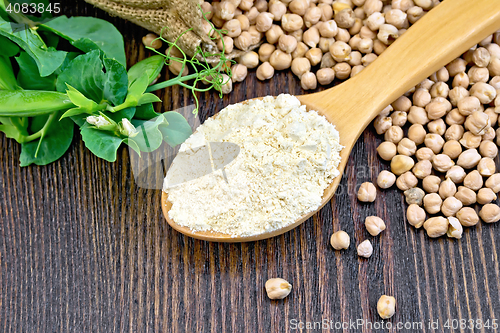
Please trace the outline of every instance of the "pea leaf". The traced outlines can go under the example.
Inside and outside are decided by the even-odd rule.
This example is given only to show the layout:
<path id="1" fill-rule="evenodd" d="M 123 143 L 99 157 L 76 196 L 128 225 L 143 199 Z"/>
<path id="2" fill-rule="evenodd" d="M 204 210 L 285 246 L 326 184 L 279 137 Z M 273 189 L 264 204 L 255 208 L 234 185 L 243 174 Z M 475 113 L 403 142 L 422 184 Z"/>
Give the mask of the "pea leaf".
<path id="1" fill-rule="evenodd" d="M 70 85 L 67 85 L 68 89 L 67 91 L 67 95 L 73 104 L 75 104 L 77 107 L 70 109 L 63 114 L 61 118 L 64 118 L 79 115 L 83 113 L 89 114 L 89 115 L 97 111 L 100 111 L 104 106 L 93 101 L 87 98 L 81 93 Z"/>
<path id="2" fill-rule="evenodd" d="M 7 138 L 12 138 L 18 142 L 22 142 L 23 137 L 28 136 L 27 127 L 28 125 L 27 118 L 13 117 L 0 117 L 0 132 L 3 132 Z"/>
<path id="3" fill-rule="evenodd" d="M 130 107 L 120 111 L 112 113 L 113 112 L 104 112 L 104 114 L 116 122 L 120 122 L 123 118 L 127 118 L 128 120 L 132 120 L 136 112 L 136 108 L 134 107 Z"/>
<path id="4" fill-rule="evenodd" d="M 5 57 L 5 56 L 0 55 L 0 90 L 16 90 L 20 89 L 16 81 L 10 59 Z"/>
<path id="5" fill-rule="evenodd" d="M 15 58 L 19 66 L 19 71 L 17 77 L 17 81 L 19 85 L 25 89 L 34 90 L 44 90 L 51 91 L 55 90 L 57 76 L 54 74 L 44 77 L 40 76 L 35 60 L 31 57 L 25 52 L 21 52 L 19 56 Z"/>
<path id="6" fill-rule="evenodd" d="M 116 157 L 117 151 L 123 140 L 122 138 L 116 136 L 111 132 L 99 130 L 90 126 L 88 123 L 84 123 L 80 130 L 81 130 L 82 139 L 84 142 L 86 147 L 94 154 L 100 158 L 104 159 L 107 161 L 112 162 L 116 161 Z"/>
<path id="7" fill-rule="evenodd" d="M 137 145 L 141 151 L 147 152 L 151 152 L 159 148 L 162 142 L 163 137 L 161 132 L 158 127 L 166 121 L 162 114 L 155 119 L 149 120 L 148 121 L 142 120 L 132 120 L 132 124 L 135 126 L 138 131 L 138 135 L 128 140 L 133 140 Z"/>
<path id="8" fill-rule="evenodd" d="M 6 37 L 0 36 L 0 44 L 2 47 L 2 52 L 5 57 L 9 58 L 15 56 L 18 52 L 19 54 L 19 47 L 8 39 Z"/>
<path id="9" fill-rule="evenodd" d="M 134 117 L 137 119 L 144 120 L 149 120 L 159 116 L 160 114 L 155 112 L 152 103 L 147 103 L 149 104 L 144 104 L 136 108 L 136 112 Z"/>
<path id="10" fill-rule="evenodd" d="M 76 47 L 85 52 L 90 51 L 87 49 L 82 49 L 92 45 L 84 40 L 86 39 L 91 41 L 109 58 L 114 59 L 126 67 L 126 61 L 123 38 L 119 31 L 110 23 L 104 20 L 92 17 L 73 17 L 69 18 L 65 16 L 60 16 L 40 26 L 53 32 L 61 37 L 66 39 Z"/>
<path id="11" fill-rule="evenodd" d="M 168 124 L 161 124 L 158 129 L 162 132 L 164 140 L 171 146 L 174 147 L 179 144 L 183 143 L 192 133 L 192 130 L 186 119 L 178 112 L 171 111 L 162 114 L 165 118 Z"/>
<path id="12" fill-rule="evenodd" d="M 114 105 L 118 105 L 123 103 L 127 94 L 128 81 L 127 72 L 124 66 L 117 61 L 113 59 L 105 58 L 104 63 L 106 70 L 104 85 L 104 98 L 109 101 Z"/>
<path id="13" fill-rule="evenodd" d="M 61 65 L 65 58 L 66 52 L 62 51 L 58 51 L 53 48 L 47 46 L 39 35 L 32 29 L 25 25 L 8 22 L 0 18 L 0 35 L 6 37 L 28 53 L 35 61 L 39 70 L 40 76 L 44 77 L 53 73 Z"/>
<path id="14" fill-rule="evenodd" d="M 61 157 L 66 152 L 70 146 L 73 138 L 74 123 L 69 119 L 64 119 L 60 121 L 54 121 L 51 125 L 47 133 L 40 143 L 41 139 L 35 140 L 28 143 L 24 143 L 21 145 L 20 166 L 27 166 L 31 164 L 42 165 L 46 165 L 55 161 Z M 34 117 L 31 126 L 31 130 L 35 132 L 43 127 L 47 119 L 47 116 L 42 116 L 38 117 Z"/>
<path id="15" fill-rule="evenodd" d="M 70 64 L 66 67 L 58 77 L 56 83 L 56 88 L 58 92 L 66 92 L 66 85 L 68 84 L 80 92 L 86 97 L 91 99 L 96 103 L 100 104 L 103 98 L 103 92 L 105 76 L 104 72 L 102 70 L 103 67 L 102 62 L 99 56 L 99 51 L 91 51 L 91 52 L 78 56 L 72 60 Z"/>
<path id="16" fill-rule="evenodd" d="M 157 77 L 163 67 L 165 62 L 165 58 L 159 55 L 154 55 L 143 60 L 139 62 L 134 65 L 129 69 L 128 74 L 129 84 L 131 84 L 145 73 L 147 74 L 148 78 L 148 84 L 151 84 Z"/>

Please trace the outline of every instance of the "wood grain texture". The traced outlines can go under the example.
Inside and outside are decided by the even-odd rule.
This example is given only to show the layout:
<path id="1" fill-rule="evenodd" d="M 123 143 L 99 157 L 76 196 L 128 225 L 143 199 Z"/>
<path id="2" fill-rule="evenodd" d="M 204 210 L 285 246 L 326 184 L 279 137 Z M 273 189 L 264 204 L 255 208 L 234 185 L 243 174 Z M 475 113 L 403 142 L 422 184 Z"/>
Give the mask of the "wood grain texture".
<path id="1" fill-rule="evenodd" d="M 127 149 L 120 149 L 117 162 L 109 163 L 99 159 L 86 150 L 78 134 L 68 153 L 57 162 L 45 167 L 19 168 L 20 146 L 0 134 L 0 332 L 297 332 L 289 321 L 314 322 L 347 322 L 362 319 L 377 323 L 376 303 L 381 294 L 394 295 L 397 301 L 397 312 L 390 322 L 423 322 L 423 330 L 372 329 L 365 327 L 328 328 L 324 332 L 472 332 L 468 329 L 447 330 L 442 326 L 447 319 L 500 320 L 500 223 L 467 228 L 461 241 L 445 239 L 430 240 L 421 229 L 417 231 L 405 222 L 405 204 L 402 194 L 395 189 L 380 192 L 374 204 L 359 203 L 355 196 L 358 185 L 365 181 L 373 181 L 380 170 L 389 168 L 376 155 L 375 149 L 380 140 L 369 127 L 355 146 L 336 196 L 319 213 L 296 229 L 269 240 L 240 244 L 211 243 L 188 238 L 169 228 L 160 212 L 160 191 L 140 189 L 133 182 Z M 233 93 L 221 99 L 214 93 L 199 94 L 204 106 L 200 113 L 203 120 L 228 104 L 255 97 L 284 92 L 301 94 L 298 82 L 289 72 L 280 73 L 267 83 L 257 82 L 253 71 L 245 82 L 235 85 Z M 64 5 L 65 15 L 89 15 L 109 19 L 125 35 L 129 66 L 147 55 L 140 41 L 145 31 L 119 19 L 111 18 L 81 1 Z M 282 301 L 269 301 L 264 290 L 264 281 L 277 275 L 293 283 L 292 293 Z M 194 102 L 186 89 L 174 87 L 158 94 L 165 102 L 158 109 L 172 110 Z M 351 235 L 351 247 L 345 252 L 334 252 L 329 244 L 330 234 L 341 228 Z M 386 221 L 387 229 L 378 237 L 370 237 L 362 224 L 367 215 L 378 215 Z M 355 246 L 368 237 L 374 244 L 374 254 L 369 260 L 356 256 Z M 438 320 L 440 329 L 429 328 L 428 322 Z M 491 329 L 478 329 L 474 332 L 495 332 Z"/>

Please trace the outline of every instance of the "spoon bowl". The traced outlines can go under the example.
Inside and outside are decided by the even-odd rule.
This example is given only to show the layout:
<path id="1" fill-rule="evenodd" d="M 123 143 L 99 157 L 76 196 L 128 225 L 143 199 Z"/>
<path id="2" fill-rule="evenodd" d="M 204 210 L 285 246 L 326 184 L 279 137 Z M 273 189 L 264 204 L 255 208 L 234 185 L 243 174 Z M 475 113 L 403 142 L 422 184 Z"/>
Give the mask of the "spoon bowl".
<path id="1" fill-rule="evenodd" d="M 340 136 L 340 144 L 345 147 L 341 152 L 341 161 L 338 168 L 340 173 L 325 190 L 320 207 L 316 211 L 303 215 L 293 223 L 277 230 L 252 236 L 231 237 L 230 235 L 208 231 L 196 232 L 175 223 L 168 214 L 172 204 L 168 200 L 168 194 L 162 191 L 162 209 L 167 221 L 174 229 L 188 236 L 203 240 L 223 242 L 242 242 L 260 240 L 279 235 L 296 227 L 313 215 L 331 199 L 339 184 L 350 153 L 360 135 L 381 110 L 436 71 L 500 28 L 500 6 L 497 1 L 485 0 L 475 0 L 471 6 L 471 0 L 445 0 L 413 25 L 371 64 L 355 76 L 341 84 L 321 92 L 296 97 L 310 110 L 315 110 L 335 126 Z"/>

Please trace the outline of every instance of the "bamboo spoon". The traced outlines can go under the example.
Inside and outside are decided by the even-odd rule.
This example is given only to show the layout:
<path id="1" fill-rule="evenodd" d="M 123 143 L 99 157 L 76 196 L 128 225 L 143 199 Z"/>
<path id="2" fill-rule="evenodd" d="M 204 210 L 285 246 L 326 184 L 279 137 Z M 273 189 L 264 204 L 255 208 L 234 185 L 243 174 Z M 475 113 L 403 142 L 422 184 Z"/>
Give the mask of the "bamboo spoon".
<path id="1" fill-rule="evenodd" d="M 326 117 L 339 131 L 341 144 L 345 147 L 341 153 L 341 162 L 338 169 L 342 175 L 350 153 L 359 136 L 381 110 L 410 89 L 448 63 L 459 56 L 472 46 L 496 31 L 500 28 L 500 3 L 496 0 L 445 0 L 413 25 L 370 65 L 356 76 L 333 88 L 320 92 L 296 97 L 310 110 L 315 110 Z M 210 232 L 194 232 L 189 228 L 177 225 L 168 215 L 171 204 L 167 199 L 167 194 L 162 191 L 162 210 L 169 224 L 179 232 L 198 239 L 223 242 L 243 242 L 264 239 L 279 235 L 296 227 L 312 216 L 315 212 L 304 215 L 292 224 L 278 230 L 249 237 L 233 237 L 225 234 Z M 324 192 L 320 209 L 331 199 L 342 177 L 338 175 Z"/>

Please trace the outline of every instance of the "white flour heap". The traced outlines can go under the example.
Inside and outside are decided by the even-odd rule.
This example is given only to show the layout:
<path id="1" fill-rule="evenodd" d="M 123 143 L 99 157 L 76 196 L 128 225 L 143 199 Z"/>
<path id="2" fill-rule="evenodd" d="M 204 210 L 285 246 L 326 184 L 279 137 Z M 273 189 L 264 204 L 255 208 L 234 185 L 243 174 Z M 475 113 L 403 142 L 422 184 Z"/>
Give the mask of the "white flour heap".
<path id="1" fill-rule="evenodd" d="M 268 96 L 263 99 L 228 106 L 219 113 L 217 117 L 208 119 L 181 147 L 181 151 L 203 145 L 207 142 L 231 142 L 240 146 L 240 152 L 236 159 L 225 167 L 228 183 L 224 179 L 221 170 L 170 188 L 164 185 L 164 191 L 168 193 L 168 200 L 173 204 L 168 214 L 177 224 L 188 227 L 194 231 L 213 231 L 236 236 L 249 236 L 271 231 L 287 226 L 304 214 L 314 211 L 319 207 L 324 190 L 339 173 L 337 168 L 340 162 L 340 153 L 339 135 L 333 125 L 315 111 L 308 112 L 296 97 L 282 93 L 276 98 Z"/>

